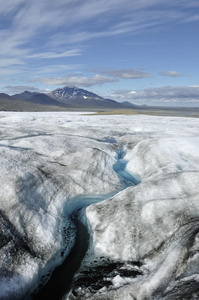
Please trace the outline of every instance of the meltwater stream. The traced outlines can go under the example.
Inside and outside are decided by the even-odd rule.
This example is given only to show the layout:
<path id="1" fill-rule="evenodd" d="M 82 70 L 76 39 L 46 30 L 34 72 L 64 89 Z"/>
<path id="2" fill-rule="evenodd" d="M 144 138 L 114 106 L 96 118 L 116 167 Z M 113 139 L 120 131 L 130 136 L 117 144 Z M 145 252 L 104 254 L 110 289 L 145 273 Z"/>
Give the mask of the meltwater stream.
<path id="1" fill-rule="evenodd" d="M 141 182 L 141 178 L 137 176 L 134 176 L 125 171 L 125 168 L 128 161 L 124 160 L 125 152 L 124 148 L 120 148 L 117 152 L 117 162 L 113 166 L 114 171 L 118 173 L 122 181 L 122 187 L 118 190 L 110 194 L 104 195 L 81 195 L 77 196 L 70 200 L 67 206 L 67 210 L 70 215 L 71 222 L 74 224 L 76 233 L 75 241 L 74 245 L 69 254 L 60 266 L 56 267 L 47 283 L 38 291 L 36 295 L 31 297 L 31 299 L 38 300 L 48 299 L 52 299 L 61 300 L 68 292 L 70 290 L 74 275 L 78 270 L 85 255 L 88 249 L 89 243 L 89 235 L 88 230 L 81 220 L 81 216 L 82 210 L 86 208 L 88 205 L 102 201 L 108 199 L 129 186 L 138 184 Z"/>

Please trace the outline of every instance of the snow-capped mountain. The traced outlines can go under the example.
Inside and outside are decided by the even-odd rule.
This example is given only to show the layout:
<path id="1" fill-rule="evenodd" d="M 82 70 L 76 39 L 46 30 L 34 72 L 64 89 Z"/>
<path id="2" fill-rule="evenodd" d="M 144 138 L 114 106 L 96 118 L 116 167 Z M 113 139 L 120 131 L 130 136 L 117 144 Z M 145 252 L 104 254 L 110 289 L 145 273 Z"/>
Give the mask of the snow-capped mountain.
<path id="1" fill-rule="evenodd" d="M 74 87 L 65 87 L 63 88 L 59 88 L 51 92 L 51 95 L 57 99 L 57 100 L 62 101 L 73 99 L 92 99 L 99 100 L 103 101 L 104 99 L 96 94 L 80 88 Z"/>
<path id="2" fill-rule="evenodd" d="M 111 99 L 106 99 L 92 92 L 76 87 L 63 87 L 55 90 L 48 94 L 41 93 L 37 92 L 33 92 L 25 91 L 23 93 L 17 94 L 10 96 L 6 94 L 0 93 L 0 108 L 4 110 L 17 110 L 21 111 L 32 110 L 53 110 L 53 106 L 55 110 L 70 109 L 90 109 L 94 110 L 99 109 L 116 109 L 132 107 L 136 107 L 135 105 L 128 103 L 120 103 Z"/>
<path id="3" fill-rule="evenodd" d="M 63 87 L 65 88 L 60 88 L 53 91 L 49 94 L 48 95 L 61 103 L 70 104 L 73 106 L 86 107 L 121 107 L 121 104 L 113 100 L 107 99 L 104 98 L 96 94 L 80 88 L 76 87 Z"/>

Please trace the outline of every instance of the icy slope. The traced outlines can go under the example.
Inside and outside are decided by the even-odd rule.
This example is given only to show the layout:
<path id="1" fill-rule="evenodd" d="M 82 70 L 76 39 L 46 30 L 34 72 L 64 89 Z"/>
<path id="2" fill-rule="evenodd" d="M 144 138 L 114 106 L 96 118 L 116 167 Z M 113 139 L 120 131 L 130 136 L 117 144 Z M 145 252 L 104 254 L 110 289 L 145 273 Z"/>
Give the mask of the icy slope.
<path id="1" fill-rule="evenodd" d="M 147 139 L 137 144 L 133 150 L 129 151 L 125 158 L 129 161 L 127 168 L 128 171 L 136 173 L 140 175 L 143 179 L 147 180 L 153 178 L 159 178 L 169 173 L 176 172 L 195 171 L 199 171 L 199 137 L 192 138 L 192 137 L 177 137 L 171 138 Z"/>
<path id="2" fill-rule="evenodd" d="M 9 113 L 1 112 L 0 117 L 0 289 L 0 299 L 24 299 L 36 287 L 40 280 L 48 279 L 49 273 L 69 252 L 74 242 L 74 228 L 70 221 L 71 199 L 80 194 L 106 194 L 118 190 L 121 186 L 120 180 L 113 169 L 117 147 L 122 145 L 127 152 L 125 159 L 130 160 L 126 167 L 129 172 L 136 173 L 142 177 L 142 183 L 135 187 L 130 187 L 116 194 L 113 198 L 89 207 L 87 211 L 89 226 L 92 237 L 88 254 L 82 265 L 87 283 L 87 287 L 78 278 L 72 293 L 66 299 L 86 299 L 144 299 L 193 299 L 198 296 L 199 259 L 198 261 L 199 238 L 198 175 L 199 166 L 198 157 L 198 140 L 199 124 L 198 119 L 194 119 L 141 116 L 89 116 L 76 113 Z"/>
<path id="3" fill-rule="evenodd" d="M 119 187 L 121 182 L 111 167 L 115 161 L 115 151 L 112 145 L 101 143 L 92 139 L 81 137 L 73 137 L 63 133 L 58 127 L 57 120 L 48 120 L 48 115 L 42 120 L 35 115 L 35 119 L 26 114 L 21 116 L 17 113 L 16 117 L 6 115 L 1 121 L 0 163 L 1 167 L 0 176 L 0 214 L 1 222 L 0 245 L 0 299 L 21 299 L 43 275 L 48 277 L 48 272 L 62 260 L 61 254 L 64 248 L 66 256 L 73 245 L 74 234 L 73 228 L 68 219 L 67 204 L 70 198 L 80 194 L 107 193 Z M 52 123 L 55 133 L 51 130 Z"/>
<path id="4" fill-rule="evenodd" d="M 139 262 L 138 274 L 134 276 L 130 274 L 126 278 L 124 275 L 111 273 L 103 278 L 104 285 L 98 282 L 99 288 L 96 292 L 86 289 L 78 294 L 83 297 L 84 293 L 90 294 L 90 299 L 191 299 L 199 296 L 199 258 L 198 253 L 199 245 L 198 241 L 199 223 L 199 139 L 194 132 L 198 125 L 197 121 L 192 136 L 190 128 L 178 130 L 180 122 L 176 125 L 166 138 L 161 138 L 158 131 L 143 138 L 144 129 L 141 133 L 143 139 L 133 146 L 133 150 L 128 150 L 125 159 L 129 161 L 126 168 L 129 172 L 136 173 L 142 178 L 142 183 L 137 186 L 128 188 L 109 200 L 88 207 L 86 211 L 93 238 L 90 251 L 90 256 L 93 250 L 95 260 L 102 264 L 101 257 L 117 262 L 123 262 L 125 267 L 136 268 L 135 262 Z M 70 299 L 77 299 L 72 295 Z M 161 132 L 163 127 L 159 126 Z"/>

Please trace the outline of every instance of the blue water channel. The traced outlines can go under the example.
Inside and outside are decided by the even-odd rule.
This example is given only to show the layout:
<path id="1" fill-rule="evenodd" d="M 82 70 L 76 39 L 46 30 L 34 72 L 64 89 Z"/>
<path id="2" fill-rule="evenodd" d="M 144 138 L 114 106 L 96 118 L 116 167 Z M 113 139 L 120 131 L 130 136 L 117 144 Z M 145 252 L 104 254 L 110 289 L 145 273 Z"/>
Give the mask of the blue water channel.
<path id="1" fill-rule="evenodd" d="M 81 217 L 83 212 L 87 206 L 108 199 L 129 186 L 138 185 L 141 181 L 141 177 L 128 173 L 125 169 L 128 162 L 124 159 L 126 152 L 121 146 L 116 152 L 116 157 L 117 161 L 113 166 L 114 171 L 118 174 L 122 182 L 122 185 L 120 189 L 115 191 L 112 193 L 104 195 L 79 195 L 69 200 L 67 204 L 67 209 L 66 214 L 71 217 L 69 218 L 74 225 L 76 233 L 75 242 L 69 254 L 64 261 L 60 266 L 56 267 L 47 283 L 33 296 L 26 298 L 35 300 L 52 299 L 61 300 L 63 297 L 70 290 L 74 275 L 78 270 L 85 255 L 88 249 L 89 245 L 89 234 L 87 226 L 82 222 Z"/>
<path id="2" fill-rule="evenodd" d="M 124 159 L 126 152 L 123 148 L 119 148 L 116 152 L 116 157 L 117 161 L 116 162 L 113 166 L 114 171 L 118 174 L 122 182 L 122 183 L 121 187 L 117 190 L 111 193 L 98 195 L 99 194 L 87 195 L 79 195 L 75 197 L 71 198 L 67 204 L 67 213 L 68 215 L 72 214 L 75 210 L 85 208 L 89 205 L 100 202 L 101 201 L 109 199 L 109 198 L 114 196 L 118 192 L 123 190 L 129 186 L 137 185 L 141 182 L 141 178 L 139 176 L 130 174 L 130 173 L 125 170 L 128 161 Z"/>

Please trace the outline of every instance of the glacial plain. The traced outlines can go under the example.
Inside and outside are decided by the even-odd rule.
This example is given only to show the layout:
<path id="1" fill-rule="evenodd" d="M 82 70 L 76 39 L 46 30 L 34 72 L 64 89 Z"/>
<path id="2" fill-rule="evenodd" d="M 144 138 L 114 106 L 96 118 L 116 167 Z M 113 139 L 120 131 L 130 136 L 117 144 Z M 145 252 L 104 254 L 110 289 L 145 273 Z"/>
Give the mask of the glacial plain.
<path id="1" fill-rule="evenodd" d="M 83 230 L 78 232 L 77 219 L 81 221 L 86 230 L 85 238 L 87 242 L 85 256 L 81 258 L 79 269 L 72 274 L 73 279 L 68 288 L 67 277 L 63 272 L 63 286 L 65 278 L 67 289 L 55 299 L 75 300 L 83 299 L 112 300 L 144 300 L 199 299 L 199 128 L 199 119 L 194 118 L 138 115 L 96 115 L 74 112 L 37 112 L 33 113 L 7 112 L 0 112 L 0 217 L 1 221 L 0 242 L 0 299 L 39 299 L 39 294 L 52 277 L 56 267 L 62 265 L 75 247 L 81 249 L 77 239 Z"/>

